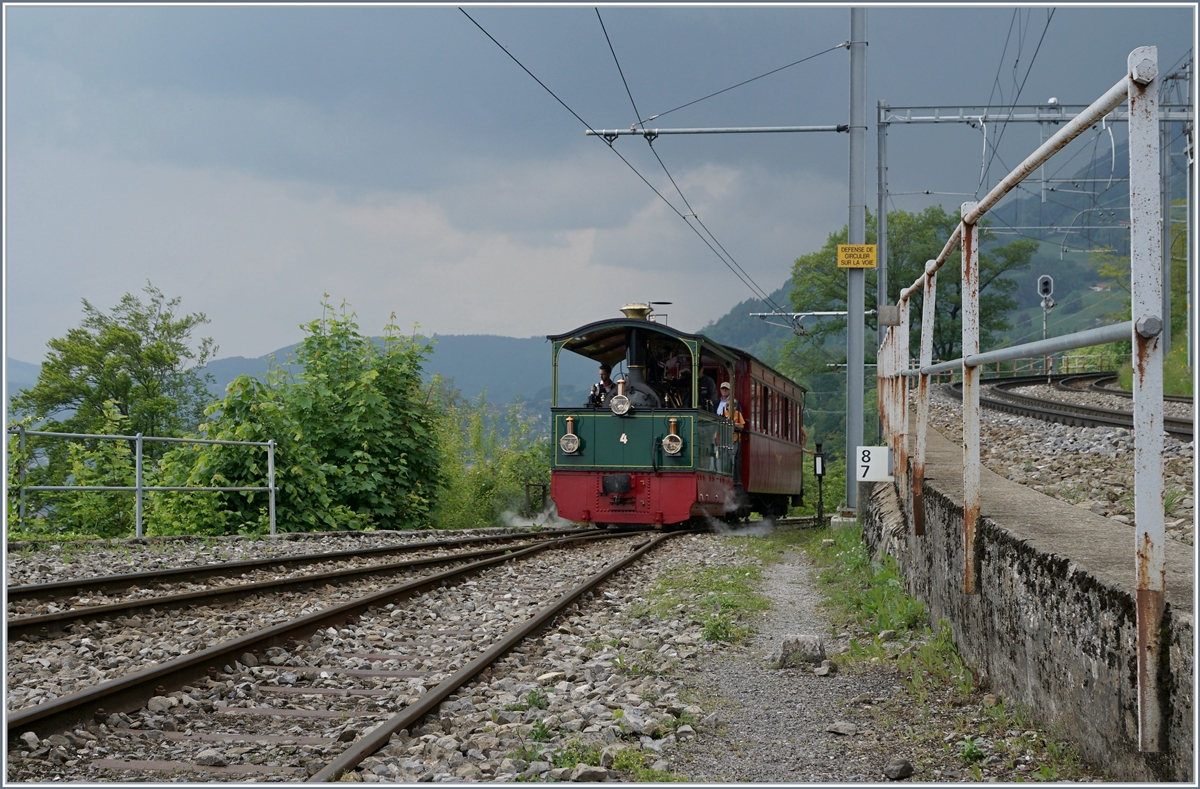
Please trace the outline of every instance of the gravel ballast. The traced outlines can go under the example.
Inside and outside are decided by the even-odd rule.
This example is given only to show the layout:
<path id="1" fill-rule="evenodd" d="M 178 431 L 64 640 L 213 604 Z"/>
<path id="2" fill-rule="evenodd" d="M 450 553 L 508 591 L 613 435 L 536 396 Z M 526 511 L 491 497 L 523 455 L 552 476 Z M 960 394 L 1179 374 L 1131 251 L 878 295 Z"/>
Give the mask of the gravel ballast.
<path id="1" fill-rule="evenodd" d="M 1035 490 L 1125 524 L 1133 524 L 1133 449 L 1135 438 L 1127 429 L 1110 427 L 1074 427 L 985 408 L 981 409 L 981 460 L 988 469 Z M 1165 435 L 1163 444 L 1166 536 L 1194 546 L 1194 442 L 1183 442 Z M 962 443 L 961 403 L 936 386 L 931 387 L 930 424 L 951 442 Z M 1110 409 L 1118 398 L 1092 393 L 1071 394 L 1040 386 L 1037 396 L 1102 398 Z M 911 395 L 910 410 L 915 414 L 916 394 Z"/>
<path id="2" fill-rule="evenodd" d="M 797 552 L 764 569 L 763 590 L 775 607 L 751 622 L 758 634 L 740 646 L 704 640 L 700 612 L 682 609 L 661 619 L 645 613 L 655 582 L 668 573 L 758 564 L 725 535 L 680 535 L 609 580 L 598 593 L 571 606 L 546 632 L 528 641 L 454 695 L 414 730 L 402 732 L 343 780 L 368 782 L 587 781 L 686 779 L 701 781 L 887 781 L 891 780 L 956 781 L 974 777 L 958 752 L 982 714 L 982 699 L 941 699 L 915 711 L 890 658 L 850 661 L 843 652 L 852 637 L 870 640 L 861 630 L 836 633 L 821 611 L 810 564 Z M 190 733 L 237 731 L 233 717 L 203 713 L 233 706 L 269 703 L 271 687 L 304 682 L 273 666 L 231 667 L 233 675 L 158 699 L 156 706 L 80 730 L 63 740 L 18 738 L 9 745 L 9 780 L 297 780 L 282 767 L 299 764 L 308 771 L 329 760 L 343 746 L 213 743 L 200 747 L 177 739 Z M 386 638 L 400 614 L 393 612 L 314 639 L 296 652 L 310 661 L 356 650 L 363 639 Z M 461 610 L 468 601 L 479 611 L 483 602 L 463 584 L 429 593 L 409 627 L 423 620 L 439 627 L 460 627 L 476 614 Z M 830 664 L 772 668 L 772 659 L 788 637 L 820 635 Z M 1031 775 L 1033 758 L 1000 760 L 989 741 L 976 740 L 982 778 L 1004 780 Z M 112 758 L 189 760 L 191 772 L 180 774 L 96 770 L 93 761 Z M 277 732 L 331 739 L 355 736 L 381 720 L 370 717 L 299 729 L 295 720 L 282 719 Z M 422 691 L 419 681 L 351 705 L 360 711 L 394 709 Z M 517 619 L 532 611 L 526 599 L 499 600 L 487 593 L 493 620 Z M 342 709 L 336 697 L 287 694 L 275 703 Z M 237 773 L 280 765 L 279 775 Z M 886 654 L 895 655 L 911 644 L 888 641 Z M 316 683 L 335 691 L 337 676 Z M 1037 736 L 1037 732 L 1010 732 L 1013 737 Z M 593 561 L 596 550 L 578 554 Z"/>

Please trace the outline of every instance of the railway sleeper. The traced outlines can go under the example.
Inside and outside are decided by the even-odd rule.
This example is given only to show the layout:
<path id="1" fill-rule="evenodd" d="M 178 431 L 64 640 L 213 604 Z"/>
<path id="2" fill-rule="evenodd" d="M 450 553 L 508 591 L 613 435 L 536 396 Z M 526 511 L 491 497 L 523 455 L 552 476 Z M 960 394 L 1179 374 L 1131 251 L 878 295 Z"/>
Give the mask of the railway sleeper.
<path id="1" fill-rule="evenodd" d="M 292 626 L 293 636 L 308 632 L 314 636 L 309 644 L 291 639 L 289 649 L 262 645 L 281 641 L 281 625 L 192 656 L 184 673 L 164 673 L 165 665 L 109 684 L 124 685 L 123 692 L 101 694 L 95 689 L 9 716 L 10 741 L 28 740 L 81 719 L 87 720 L 70 737 L 95 737 L 102 721 L 113 737 L 130 739 L 125 759 L 100 758 L 91 763 L 94 769 L 130 781 L 131 774 L 160 775 L 165 772 L 202 771 L 217 779 L 275 775 L 287 779 L 310 776 L 315 780 L 333 780 L 388 743 L 393 734 L 416 725 L 446 697 L 524 639 L 542 629 L 578 597 L 667 538 L 665 534 L 643 542 L 604 567 L 464 665 L 465 657 L 436 665 L 437 648 L 455 640 L 476 639 L 474 631 L 400 627 L 415 648 L 401 652 L 369 651 L 369 640 L 351 649 L 337 650 L 338 639 L 351 640 L 362 627 L 321 627 L 312 615 L 303 630 Z M 476 562 L 474 572 L 459 568 L 365 598 L 323 613 L 326 619 L 364 614 L 373 622 L 384 618 L 380 605 L 489 570 L 498 570 L 505 560 L 532 554 L 549 546 L 535 546 L 501 558 Z M 237 757 L 265 743 L 282 746 L 303 763 L 234 764 L 215 749 L 202 746 L 220 742 L 250 743 L 224 751 Z M 32 752 L 64 766 L 73 760 L 57 738 L 72 746 L 67 734 L 53 733 Z M 226 720 L 272 722 L 270 733 L 233 733 L 201 731 Z M 189 758 L 171 760 L 135 758 L 163 743 L 188 744 Z M 340 745 L 353 742 L 332 763 L 324 764 Z M 203 667 L 199 680 L 194 676 L 198 667 L 213 660 L 224 665 Z M 117 712 L 108 712 L 97 705 L 101 697 Z M 342 665 L 323 665 L 332 652 Z M 410 612 L 406 615 L 421 623 L 423 611 Z M 144 726 L 154 715 L 160 719 L 155 729 Z M 217 702 L 197 700 L 206 690 Z M 420 642 L 421 632 L 432 637 L 433 641 Z M 260 661 L 264 655 L 285 660 Z M 422 651 L 419 642 L 434 648 Z M 290 707 L 263 706 L 264 702 Z"/>

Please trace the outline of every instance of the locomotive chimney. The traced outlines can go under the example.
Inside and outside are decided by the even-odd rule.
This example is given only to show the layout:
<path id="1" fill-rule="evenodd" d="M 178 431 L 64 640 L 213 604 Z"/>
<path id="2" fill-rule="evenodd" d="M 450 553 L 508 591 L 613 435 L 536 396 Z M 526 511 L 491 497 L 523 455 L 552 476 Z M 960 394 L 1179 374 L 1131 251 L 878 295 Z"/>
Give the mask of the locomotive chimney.
<path id="1" fill-rule="evenodd" d="M 653 309 L 649 304 L 639 303 L 631 303 L 621 307 L 621 312 L 628 318 L 645 320 Z"/>

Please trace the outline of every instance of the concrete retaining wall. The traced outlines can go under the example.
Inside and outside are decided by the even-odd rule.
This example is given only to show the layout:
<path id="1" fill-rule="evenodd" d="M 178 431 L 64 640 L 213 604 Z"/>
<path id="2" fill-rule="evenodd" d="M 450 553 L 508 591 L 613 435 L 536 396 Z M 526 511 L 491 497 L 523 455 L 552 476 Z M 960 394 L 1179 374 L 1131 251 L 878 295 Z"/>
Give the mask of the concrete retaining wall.
<path id="1" fill-rule="evenodd" d="M 916 538 L 893 483 L 860 484 L 860 510 L 869 547 L 895 556 L 910 592 L 926 604 L 932 622 L 947 620 L 962 655 L 982 674 L 994 691 L 1033 710 L 1043 724 L 1061 724 L 1084 758 L 1124 781 L 1193 781 L 1193 628 L 1190 547 L 1179 543 L 1168 546 L 1168 588 L 1164 627 L 1169 647 L 1167 677 L 1161 696 L 1165 752 L 1140 754 L 1137 743 L 1136 620 L 1133 590 L 1133 532 L 985 471 L 984 513 L 976 538 L 982 545 L 981 594 L 963 595 L 961 470 L 955 482 L 951 455 L 941 468 L 931 467 L 925 485 L 926 535 Z"/>

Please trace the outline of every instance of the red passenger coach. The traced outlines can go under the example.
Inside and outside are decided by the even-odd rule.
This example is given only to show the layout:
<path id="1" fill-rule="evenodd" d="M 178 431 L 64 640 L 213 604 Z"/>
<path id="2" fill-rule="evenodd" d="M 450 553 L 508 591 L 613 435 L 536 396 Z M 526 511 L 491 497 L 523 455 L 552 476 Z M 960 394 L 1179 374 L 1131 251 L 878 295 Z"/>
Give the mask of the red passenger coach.
<path id="1" fill-rule="evenodd" d="M 553 336 L 553 390 L 552 413 L 554 449 L 550 490 L 560 516 L 578 522 L 654 525 L 671 525 L 704 518 L 743 519 L 753 510 L 772 517 L 784 514 L 792 500 L 803 496 L 803 388 L 743 351 L 720 345 L 701 335 L 689 335 L 650 320 L 648 304 L 623 307 L 625 317 L 588 324 L 568 334 Z M 583 405 L 559 403 L 560 374 L 573 353 L 612 373 L 595 386 Z"/>
<path id="2" fill-rule="evenodd" d="M 739 473 L 757 511 L 776 516 L 786 513 L 792 497 L 797 505 L 803 502 L 803 452 L 806 435 L 803 429 L 803 398 L 805 389 L 748 354 L 740 352 L 737 399 L 747 406 L 744 415 L 746 424 L 741 453 Z"/>

